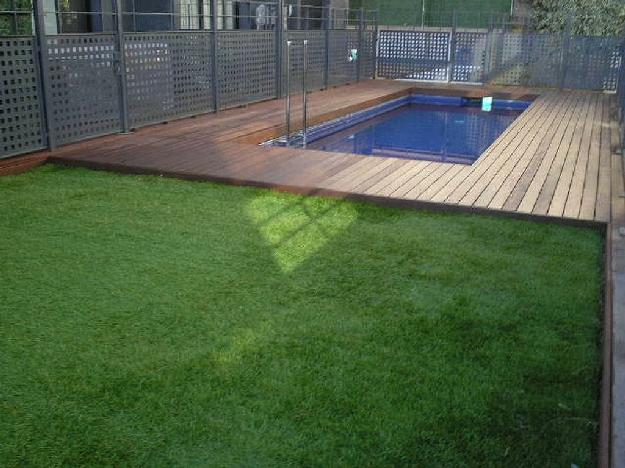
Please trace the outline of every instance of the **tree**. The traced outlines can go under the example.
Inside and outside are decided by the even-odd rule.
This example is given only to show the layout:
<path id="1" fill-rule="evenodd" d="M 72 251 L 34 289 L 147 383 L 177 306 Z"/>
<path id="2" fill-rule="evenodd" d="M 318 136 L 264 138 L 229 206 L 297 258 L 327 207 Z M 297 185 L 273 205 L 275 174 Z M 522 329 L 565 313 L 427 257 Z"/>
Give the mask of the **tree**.
<path id="1" fill-rule="evenodd" d="M 570 20 L 573 34 L 586 35 L 621 35 L 625 30 L 625 4 L 618 0 L 533 0 L 532 5 L 535 23 L 538 30 L 548 32 L 562 31 Z"/>
<path id="2" fill-rule="evenodd" d="M 25 35 L 32 35 L 32 4 L 31 0 L 0 0 L 0 36 Z"/>

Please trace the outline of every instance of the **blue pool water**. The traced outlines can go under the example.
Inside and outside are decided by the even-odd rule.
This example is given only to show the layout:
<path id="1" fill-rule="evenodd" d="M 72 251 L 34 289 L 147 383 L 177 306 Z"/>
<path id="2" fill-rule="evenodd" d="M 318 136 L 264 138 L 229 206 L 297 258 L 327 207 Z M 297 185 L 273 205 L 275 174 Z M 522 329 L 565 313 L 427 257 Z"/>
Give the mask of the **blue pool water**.
<path id="1" fill-rule="evenodd" d="M 384 106 L 323 125 L 312 130 L 308 148 L 326 151 L 383 156 L 466 164 L 472 164 L 528 106 L 529 102 L 513 101 L 495 101 L 493 110 L 489 112 L 482 111 L 479 103 L 457 98 L 412 96 L 409 100 L 400 101 Z"/>

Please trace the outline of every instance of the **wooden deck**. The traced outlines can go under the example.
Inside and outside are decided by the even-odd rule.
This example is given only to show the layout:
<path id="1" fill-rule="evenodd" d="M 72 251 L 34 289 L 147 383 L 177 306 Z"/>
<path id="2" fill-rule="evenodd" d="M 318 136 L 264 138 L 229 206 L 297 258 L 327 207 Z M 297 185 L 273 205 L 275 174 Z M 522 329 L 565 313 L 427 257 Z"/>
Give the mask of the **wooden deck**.
<path id="1" fill-rule="evenodd" d="M 131 135 L 115 135 L 65 147 L 49 154 L 53 162 L 132 173 L 160 174 L 176 177 L 269 187 L 300 193 L 365 198 L 391 203 L 485 210 L 591 222 L 608 223 L 610 214 L 610 96 L 598 93 L 575 91 L 550 91 L 539 95 L 534 102 L 472 166 L 295 149 L 259 147 L 257 143 L 283 133 L 283 105 L 281 101 L 270 101 L 227 111 L 145 128 Z M 314 93 L 310 97 L 310 121 L 317 123 L 415 91 L 414 84 L 389 81 L 369 81 L 361 84 Z M 522 97 L 528 89 L 420 87 L 419 92 Z"/>

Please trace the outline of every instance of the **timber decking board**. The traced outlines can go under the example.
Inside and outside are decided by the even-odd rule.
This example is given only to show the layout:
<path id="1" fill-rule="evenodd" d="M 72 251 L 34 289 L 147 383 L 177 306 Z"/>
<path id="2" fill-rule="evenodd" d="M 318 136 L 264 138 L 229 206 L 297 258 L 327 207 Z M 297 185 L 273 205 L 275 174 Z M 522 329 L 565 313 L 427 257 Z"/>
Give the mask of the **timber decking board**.
<path id="1" fill-rule="evenodd" d="M 501 168 L 496 177 L 489 186 L 492 190 L 485 190 L 478 201 L 477 205 L 501 210 L 512 191 L 535 156 L 539 155 L 544 147 L 548 145 L 550 139 L 555 134 L 551 130 L 555 124 L 566 115 L 568 101 L 559 101 L 554 107 L 554 111 L 548 116 L 546 120 L 532 137 L 529 145 L 523 147 L 518 151 L 513 153 L 505 165 Z"/>
<path id="2" fill-rule="evenodd" d="M 529 144 L 534 136 L 541 127 L 541 123 L 547 118 L 552 110 L 552 106 L 555 102 L 550 95 L 543 99 L 539 99 L 533 105 L 540 108 L 540 113 L 530 120 L 519 119 L 524 125 L 506 146 L 503 150 L 498 148 L 485 155 L 486 156 L 472 166 L 473 173 L 470 179 L 471 185 L 468 190 L 459 200 L 457 196 L 450 199 L 453 201 L 458 200 L 460 203 L 466 205 L 475 205 L 477 201 L 482 195 L 484 191 L 489 189 L 493 190 L 498 187 L 493 186 L 493 180 L 500 170 L 510 158 L 512 154 L 524 145 Z M 458 190 L 458 194 L 463 193 L 463 190 Z"/>
<path id="3" fill-rule="evenodd" d="M 597 201 L 597 193 L 601 154 L 601 135 L 603 131 L 603 117 L 608 101 L 605 96 L 601 96 L 601 105 L 597 107 L 593 123 L 593 132 L 589 147 L 589 157 L 578 216 L 583 217 L 593 217 Z"/>
<path id="4" fill-rule="evenodd" d="M 403 168 L 407 164 L 408 160 L 397 159 L 390 165 L 382 170 L 378 172 L 368 179 L 358 185 L 352 190 L 357 193 L 366 193 L 367 190 L 381 181 L 391 174 L 395 173 Z"/>
<path id="5" fill-rule="evenodd" d="M 536 100 L 523 116 L 519 117 L 497 141 L 481 156 L 479 160 L 470 167 L 467 171 L 456 178 L 455 182 L 450 183 L 449 187 L 443 190 L 432 199 L 435 201 L 444 201 L 450 203 L 460 203 L 464 198 L 468 196 L 472 189 L 476 192 L 473 198 L 477 198 L 481 192 L 481 186 L 476 191 L 475 186 L 482 178 L 485 182 L 489 179 L 483 177 L 490 166 L 491 161 L 505 154 L 506 149 L 516 140 L 523 137 L 528 128 L 538 119 L 545 108 L 544 101 L 548 98 L 542 97 Z"/>
<path id="6" fill-rule="evenodd" d="M 582 153 L 582 139 L 588 119 L 588 115 L 594 111 L 594 96 L 588 96 L 588 100 L 583 112 L 580 115 L 576 126 L 575 133 L 560 174 L 560 177 L 550 204 L 548 213 L 553 216 L 561 217 L 564 213 L 564 210 L 569 193 L 576 164 Z"/>
<path id="7" fill-rule="evenodd" d="M 542 186 L 531 213 L 539 215 L 547 215 L 552 200 L 555 192 L 569 151 L 575 151 L 572 144 L 580 116 L 588 103 L 587 96 L 583 96 L 578 100 L 571 124 L 567 128 L 565 135 L 552 163 L 549 168 L 547 177 Z"/>
<path id="8" fill-rule="evenodd" d="M 542 173 L 546 175 L 550 162 L 556 154 L 574 110 L 575 104 L 575 100 L 569 100 L 566 102 L 567 110 L 548 140 L 545 140 L 545 146 L 534 155 L 532 160 L 512 191 L 504 205 L 504 209 L 510 211 L 518 211 L 523 200 L 528 194 L 533 189 L 537 198 L 542 183 L 541 178 Z"/>
<path id="9" fill-rule="evenodd" d="M 388 201 L 426 203 L 430 206 L 489 210 L 605 223 L 609 221 L 610 187 L 606 182 L 611 178 L 610 122 L 613 117 L 608 110 L 612 97 L 598 93 L 579 91 L 537 91 L 518 88 L 433 85 L 377 80 L 310 93 L 309 122 L 317 122 L 350 113 L 412 92 L 475 96 L 490 95 L 519 98 L 530 96 L 535 99 L 529 109 L 516 119 L 473 165 L 465 165 L 374 156 L 369 157 L 296 148 L 258 147 L 257 143 L 280 134 L 284 127 L 283 101 L 275 100 L 143 128 L 130 135 L 115 135 L 82 142 L 50 152 L 48 157 L 55 162 L 124 172 L 158 174 L 176 177 L 270 187 L 302 193 L 357 195 Z M 297 129 L 300 109 L 296 105 L 292 128 Z"/>

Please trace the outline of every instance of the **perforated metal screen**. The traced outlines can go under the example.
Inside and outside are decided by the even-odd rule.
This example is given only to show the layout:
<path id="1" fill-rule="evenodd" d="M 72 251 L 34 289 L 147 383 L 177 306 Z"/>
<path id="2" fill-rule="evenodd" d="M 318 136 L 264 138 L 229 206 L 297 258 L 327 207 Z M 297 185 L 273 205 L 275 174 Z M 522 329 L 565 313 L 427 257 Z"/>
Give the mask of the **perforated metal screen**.
<path id="1" fill-rule="evenodd" d="M 40 94 L 36 57 L 34 51 L 34 37 L 13 37 L 0 39 L 0 158 L 43 148 L 45 143 L 42 122 Z"/>
<path id="2" fill-rule="evenodd" d="M 218 83 L 220 108 L 226 108 L 271 98 L 276 96 L 276 54 L 275 33 L 271 31 L 219 31 L 217 47 L 218 55 Z"/>
<path id="3" fill-rule="evenodd" d="M 491 31 L 487 32 L 450 31 L 446 32 L 414 31 L 381 31 L 379 36 L 378 75 L 385 78 L 445 81 L 480 83 L 487 82 L 504 85 L 518 85 L 536 87 L 562 87 L 614 91 L 617 87 L 622 58 L 622 39 L 611 37 L 568 37 L 563 34 Z"/>
<path id="4" fill-rule="evenodd" d="M 484 78 L 486 49 L 488 40 L 488 34 L 476 32 L 459 32 L 454 37 L 453 45 L 454 45 L 453 63 L 451 80 L 459 82 L 482 82 Z"/>
<path id="5" fill-rule="evenodd" d="M 212 87 L 212 78 L 213 74 L 211 48 L 213 37 L 211 32 L 165 32 L 161 33 L 133 33 L 124 35 L 126 58 L 129 116 L 131 126 L 135 127 L 149 123 L 160 122 L 191 115 L 206 113 L 214 110 Z"/>
<path id="6" fill-rule="evenodd" d="M 360 80 L 371 79 L 375 77 L 376 55 L 375 45 L 376 45 L 376 31 L 363 31 L 362 36 L 362 49 L 360 52 L 361 67 L 360 76 Z"/>
<path id="7" fill-rule="evenodd" d="M 616 90 L 619 79 L 619 71 L 622 63 L 622 39 L 610 37 L 589 37 L 575 36 L 570 39 L 564 86 L 572 88 L 608 90 Z"/>
<path id="8" fill-rule="evenodd" d="M 288 40 L 292 41 L 290 58 L 291 76 L 291 92 L 298 92 L 302 90 L 303 86 L 302 80 L 303 60 L 303 41 L 308 39 L 308 63 L 307 88 L 309 91 L 321 89 L 325 87 L 326 67 L 326 31 L 290 31 L 287 35 Z M 283 82 L 286 83 L 286 55 L 287 51 L 285 46 L 283 52 L 284 56 L 283 61 Z"/>
<path id="9" fill-rule="evenodd" d="M 380 76 L 391 78 L 439 81 L 447 81 L 450 55 L 450 46 L 451 32 L 403 31 L 381 31 L 379 39 L 379 52 L 378 63 Z"/>
<path id="10" fill-rule="evenodd" d="M 49 111 L 53 122 L 53 131 L 59 144 L 67 143 L 98 135 L 113 133 L 121 130 L 119 78 L 117 71 L 115 36 L 106 34 L 49 36 L 46 42 L 48 50 L 51 95 L 50 100 L 52 107 Z"/>
<path id="11" fill-rule="evenodd" d="M 329 85 L 336 85 L 354 82 L 358 79 L 358 66 L 357 61 L 350 60 L 350 53 L 352 49 L 358 49 L 359 43 L 359 32 L 355 30 L 333 30 L 328 31 L 329 37 L 328 44 L 329 42 Z"/>
<path id="12" fill-rule="evenodd" d="M 288 39 L 292 41 L 292 50 L 290 58 L 291 72 L 291 91 L 302 91 L 302 44 L 304 39 L 308 39 L 308 90 L 324 89 L 326 82 L 330 86 L 351 83 L 359 80 L 372 79 L 375 73 L 375 32 L 367 30 L 359 32 L 358 30 L 334 30 L 320 31 L 290 31 L 287 35 Z M 358 51 L 356 60 L 351 54 L 352 50 Z M 283 59 L 284 69 L 286 74 L 286 60 Z M 328 47 L 328 55 L 326 58 L 326 40 Z"/>
<path id="13" fill-rule="evenodd" d="M 492 44 L 490 71 L 490 81 L 497 84 L 554 87 L 559 86 L 562 75 L 562 63 L 565 43 L 561 34 L 515 33 L 494 33 Z"/>

